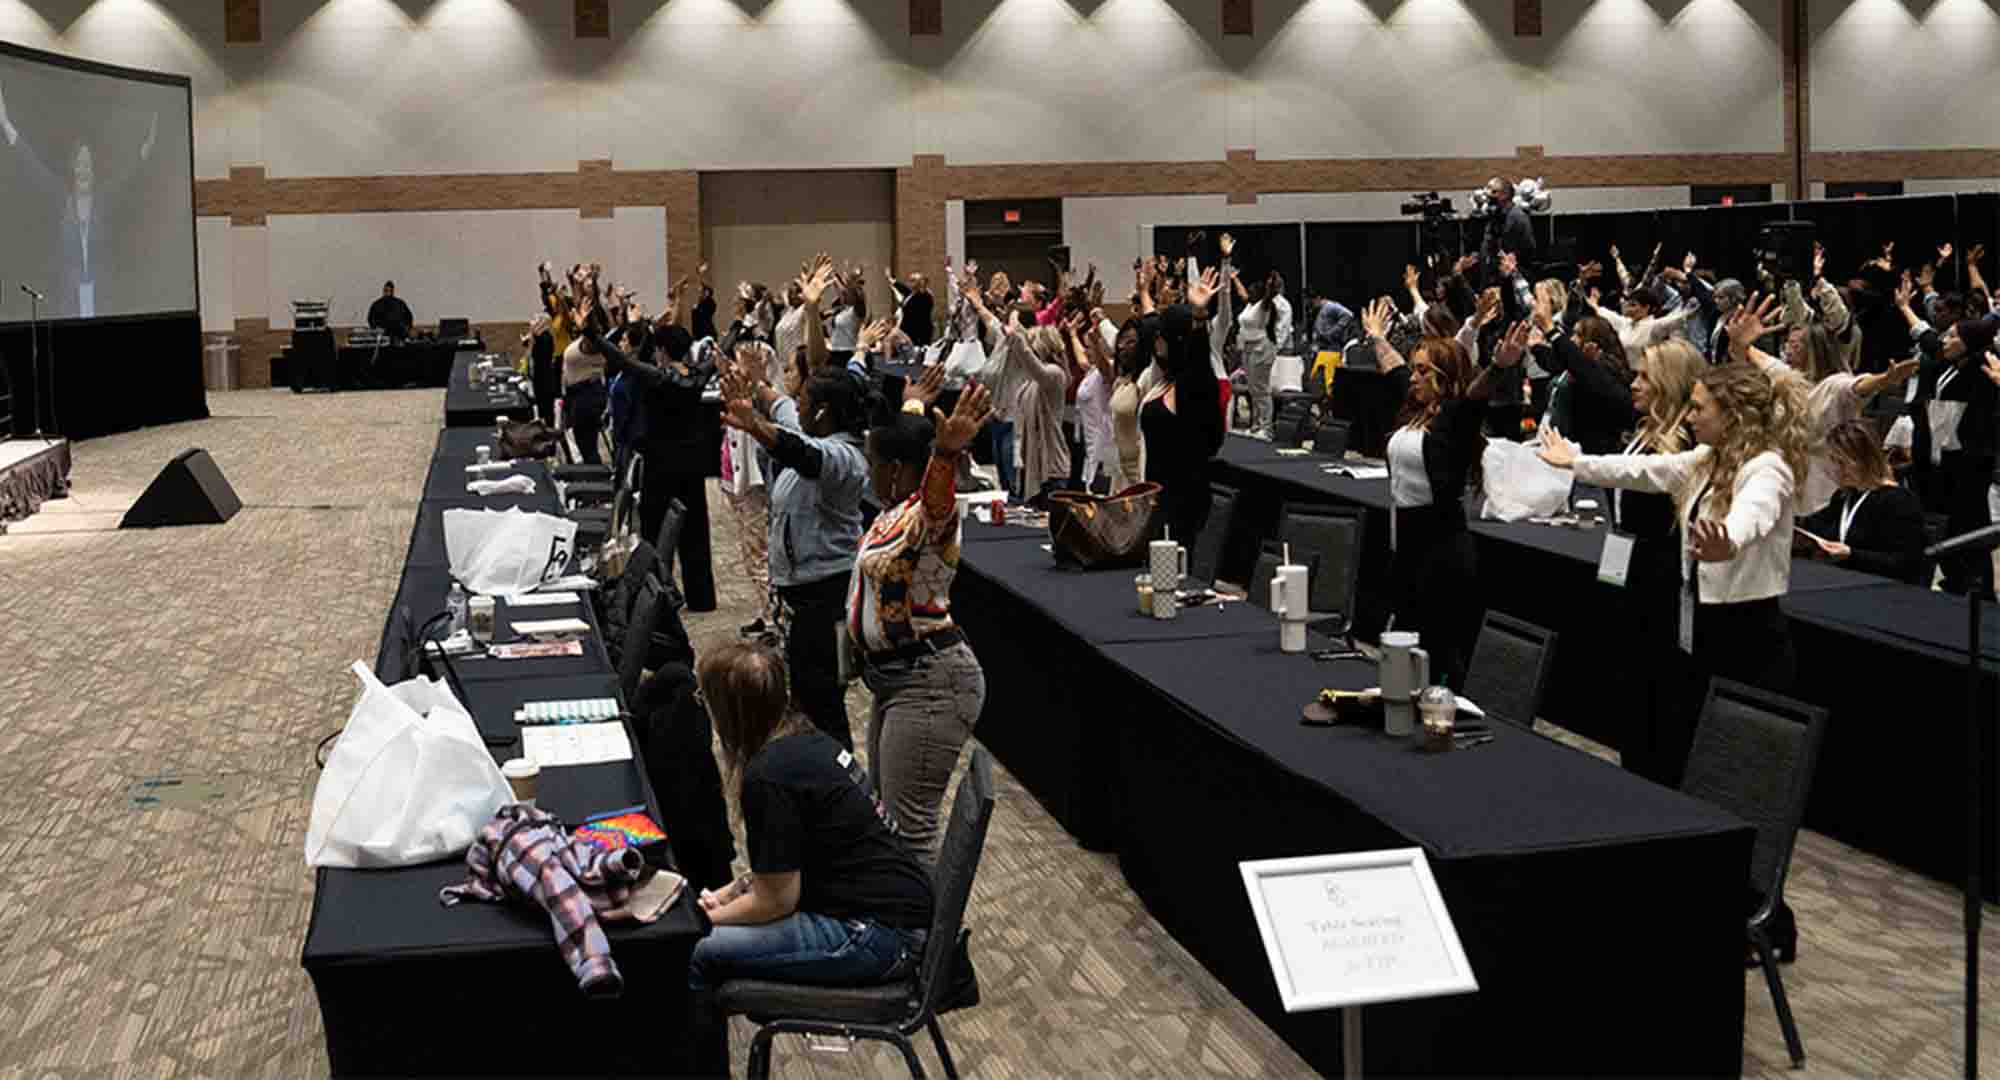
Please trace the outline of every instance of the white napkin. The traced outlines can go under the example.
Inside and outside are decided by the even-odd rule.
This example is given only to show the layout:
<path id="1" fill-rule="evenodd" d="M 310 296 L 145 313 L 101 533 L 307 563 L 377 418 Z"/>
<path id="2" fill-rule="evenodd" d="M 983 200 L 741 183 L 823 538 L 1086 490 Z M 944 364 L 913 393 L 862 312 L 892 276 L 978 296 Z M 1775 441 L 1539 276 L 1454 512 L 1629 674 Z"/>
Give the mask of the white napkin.
<path id="1" fill-rule="evenodd" d="M 468 482 L 467 487 L 468 492 L 484 496 L 500 494 L 533 494 L 536 489 L 534 479 L 524 474 L 514 474 L 500 480 L 480 480 Z"/>

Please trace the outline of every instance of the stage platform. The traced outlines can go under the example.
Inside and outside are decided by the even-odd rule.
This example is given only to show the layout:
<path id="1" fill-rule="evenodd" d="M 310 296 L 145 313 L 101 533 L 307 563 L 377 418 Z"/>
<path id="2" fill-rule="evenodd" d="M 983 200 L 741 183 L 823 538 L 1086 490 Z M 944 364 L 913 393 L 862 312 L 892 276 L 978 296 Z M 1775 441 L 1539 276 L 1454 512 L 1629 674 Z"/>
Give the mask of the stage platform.
<path id="1" fill-rule="evenodd" d="M 71 465 L 70 445 L 67 439 L 16 438 L 0 443 L 0 532 L 10 523 L 33 515 L 46 500 L 66 496 Z"/>

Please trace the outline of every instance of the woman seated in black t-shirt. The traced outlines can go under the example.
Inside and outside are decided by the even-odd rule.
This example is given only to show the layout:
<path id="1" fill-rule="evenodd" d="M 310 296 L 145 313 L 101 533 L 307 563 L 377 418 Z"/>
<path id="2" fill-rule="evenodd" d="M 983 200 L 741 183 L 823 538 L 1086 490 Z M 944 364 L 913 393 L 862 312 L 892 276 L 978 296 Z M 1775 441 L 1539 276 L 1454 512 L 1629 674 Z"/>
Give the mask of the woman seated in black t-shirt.
<path id="1" fill-rule="evenodd" d="M 1924 511 L 1918 496 L 1897 484 L 1879 441 L 1866 421 L 1850 420 L 1835 426 L 1826 437 L 1840 487 L 1828 504 L 1818 512 L 1797 520 L 1793 555 L 1829 560 L 1850 569 L 1923 585 Z"/>
<path id="2" fill-rule="evenodd" d="M 695 948 L 690 962 L 690 987 L 698 999 L 733 977 L 837 986 L 880 984 L 902 977 L 913 969 L 932 919 L 933 898 L 930 880 L 909 847 L 899 840 L 858 759 L 791 708 L 783 658 L 753 643 L 731 643 L 709 651 L 698 666 L 698 682 L 722 748 L 726 788 L 735 790 L 744 820 L 751 873 L 699 900 L 715 927 Z"/>

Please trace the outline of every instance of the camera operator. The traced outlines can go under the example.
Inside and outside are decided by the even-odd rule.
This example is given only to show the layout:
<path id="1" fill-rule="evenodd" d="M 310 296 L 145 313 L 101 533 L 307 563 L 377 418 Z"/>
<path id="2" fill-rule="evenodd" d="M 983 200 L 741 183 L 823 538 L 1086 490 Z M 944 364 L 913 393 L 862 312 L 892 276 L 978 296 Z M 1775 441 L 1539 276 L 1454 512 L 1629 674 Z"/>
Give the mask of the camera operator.
<path id="1" fill-rule="evenodd" d="M 1506 252 L 1514 254 L 1519 265 L 1525 269 L 1536 265 L 1536 242 L 1527 211 L 1515 203 L 1515 185 L 1510 181 L 1496 176 L 1487 182 L 1486 192 L 1490 201 L 1481 253 L 1482 275 L 1488 285 L 1502 284 L 1498 272 L 1500 254 Z"/>

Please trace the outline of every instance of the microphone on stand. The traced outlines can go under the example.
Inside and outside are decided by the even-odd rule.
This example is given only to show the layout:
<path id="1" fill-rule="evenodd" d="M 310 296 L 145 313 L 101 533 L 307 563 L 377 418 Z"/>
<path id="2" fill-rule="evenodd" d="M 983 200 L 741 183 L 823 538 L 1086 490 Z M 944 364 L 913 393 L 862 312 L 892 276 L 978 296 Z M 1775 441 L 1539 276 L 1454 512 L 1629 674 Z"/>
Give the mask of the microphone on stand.
<path id="1" fill-rule="evenodd" d="M 32 297 L 39 302 L 46 300 L 46 296 L 42 293 L 27 284 L 23 283 L 18 286 L 22 292 Z"/>

